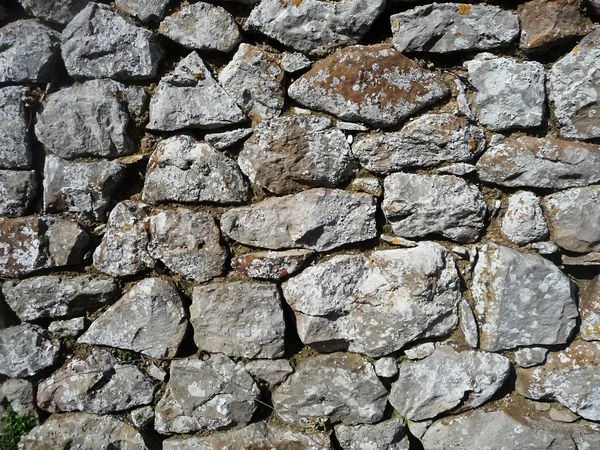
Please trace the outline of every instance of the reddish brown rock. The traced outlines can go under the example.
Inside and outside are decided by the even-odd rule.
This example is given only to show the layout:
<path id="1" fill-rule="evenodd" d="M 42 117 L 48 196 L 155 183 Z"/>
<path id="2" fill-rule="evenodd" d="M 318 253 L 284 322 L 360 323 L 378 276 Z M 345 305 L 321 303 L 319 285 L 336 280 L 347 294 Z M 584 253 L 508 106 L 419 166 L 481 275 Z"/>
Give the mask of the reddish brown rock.
<path id="1" fill-rule="evenodd" d="M 314 252 L 310 250 L 288 250 L 279 252 L 273 251 L 249 253 L 238 256 L 232 259 L 231 264 L 232 268 L 252 278 L 273 280 L 277 280 L 297 272 Z"/>

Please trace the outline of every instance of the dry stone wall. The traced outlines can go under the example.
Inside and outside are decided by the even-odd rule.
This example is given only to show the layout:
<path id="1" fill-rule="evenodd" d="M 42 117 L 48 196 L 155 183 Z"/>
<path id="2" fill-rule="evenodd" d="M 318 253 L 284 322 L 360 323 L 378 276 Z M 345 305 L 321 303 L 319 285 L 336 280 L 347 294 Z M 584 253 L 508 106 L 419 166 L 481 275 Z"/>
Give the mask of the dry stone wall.
<path id="1" fill-rule="evenodd" d="M 359 450 L 520 449 L 600 449 L 600 36 L 598 0 L 546 0 L 460 3 L 401 0 L 104 0 L 7 0 L 0 5 L 0 416 L 17 413 L 40 421 L 18 444 L 19 450 L 355 449 Z M 0 421 L 0 438 L 13 430 Z"/>

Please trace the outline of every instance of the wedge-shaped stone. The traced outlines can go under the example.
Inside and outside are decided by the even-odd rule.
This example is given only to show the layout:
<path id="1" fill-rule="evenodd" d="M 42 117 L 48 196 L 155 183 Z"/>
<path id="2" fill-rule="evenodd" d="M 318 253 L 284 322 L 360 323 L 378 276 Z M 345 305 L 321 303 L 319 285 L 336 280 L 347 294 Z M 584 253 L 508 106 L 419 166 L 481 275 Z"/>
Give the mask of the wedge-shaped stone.
<path id="1" fill-rule="evenodd" d="M 33 200 L 37 189 L 36 171 L 27 171 L 5 170 L 0 169 L 0 216 L 17 217 L 25 215 Z"/>
<path id="2" fill-rule="evenodd" d="M 0 374 L 13 378 L 23 378 L 36 375 L 45 369 L 53 365 L 59 356 L 60 344 L 56 341 L 51 340 L 46 330 L 37 325 L 23 324 L 0 330 Z"/>
<path id="3" fill-rule="evenodd" d="M 27 169 L 31 166 L 32 158 L 32 154 L 29 147 L 29 136 L 28 129 L 29 121 L 28 114 L 21 99 L 25 89 L 20 86 L 7 86 L 0 89 L 0 168 L 17 169 Z"/>
<path id="4" fill-rule="evenodd" d="M 122 10 L 144 22 L 157 22 L 162 19 L 171 0 L 115 0 L 116 6 Z"/>
<path id="5" fill-rule="evenodd" d="M 19 2 L 28 13 L 44 21 L 50 22 L 61 25 L 67 25 L 77 13 L 81 11 L 91 0 L 19 0 Z"/>

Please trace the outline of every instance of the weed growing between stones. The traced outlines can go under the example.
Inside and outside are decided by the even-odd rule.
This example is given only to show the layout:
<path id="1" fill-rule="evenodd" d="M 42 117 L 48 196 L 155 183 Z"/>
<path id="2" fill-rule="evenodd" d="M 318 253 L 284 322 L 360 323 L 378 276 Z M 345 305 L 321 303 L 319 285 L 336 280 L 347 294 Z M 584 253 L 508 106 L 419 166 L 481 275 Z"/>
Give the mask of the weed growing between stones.
<path id="1" fill-rule="evenodd" d="M 16 450 L 21 437 L 25 435 L 39 423 L 38 418 L 23 416 L 13 410 L 11 406 L 8 406 L 5 415 L 0 420 L 5 428 L 0 436 L 0 450 Z"/>

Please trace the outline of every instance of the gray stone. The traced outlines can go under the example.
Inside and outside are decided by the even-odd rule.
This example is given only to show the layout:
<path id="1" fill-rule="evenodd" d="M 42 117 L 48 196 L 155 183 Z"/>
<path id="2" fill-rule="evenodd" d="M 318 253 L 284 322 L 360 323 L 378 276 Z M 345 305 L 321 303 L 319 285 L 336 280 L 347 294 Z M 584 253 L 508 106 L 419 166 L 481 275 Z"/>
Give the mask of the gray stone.
<path id="1" fill-rule="evenodd" d="M 281 114 L 285 97 L 283 84 L 284 78 L 284 72 L 278 64 L 274 55 L 262 50 L 258 47 L 242 43 L 230 62 L 220 73 L 218 78 L 219 82 L 238 105 L 252 119 L 258 121 L 277 117 Z"/>
<path id="2" fill-rule="evenodd" d="M 386 177 L 384 181 L 384 199 L 382 205 L 383 211 L 391 225 L 393 231 L 396 235 L 408 238 L 423 237 L 431 234 L 440 235 L 451 240 L 462 243 L 475 242 L 484 226 L 487 209 L 483 196 L 477 187 L 469 184 L 461 178 L 449 175 L 424 175 L 404 173 L 395 173 Z"/>
<path id="3" fill-rule="evenodd" d="M 281 385 L 273 391 L 272 400 L 276 412 L 281 414 L 282 419 L 297 426 L 308 427 L 315 423 L 333 424 L 341 422 L 347 425 L 356 425 L 366 423 L 376 423 L 382 419 L 387 399 L 387 391 L 376 375 L 372 364 L 365 358 L 359 355 L 350 353 L 333 353 L 335 354 L 313 356 L 298 363 L 293 374 Z"/>
<path id="4" fill-rule="evenodd" d="M 480 249 L 478 260 L 475 266 L 471 291 L 474 301 L 474 311 L 480 331 L 480 345 L 483 350 L 494 351 L 510 349 L 520 346 L 564 344 L 568 341 L 575 327 L 578 316 L 577 309 L 574 299 L 574 284 L 553 263 L 538 255 L 532 254 L 523 254 L 509 248 L 492 243 L 487 243 Z"/>
<path id="5" fill-rule="evenodd" d="M 376 237 L 377 233 L 375 218 L 376 207 L 375 198 L 367 194 L 358 193 L 354 194 L 334 189 L 317 188 L 293 195 L 276 198 L 270 198 L 248 207 L 232 208 L 221 216 L 221 229 L 229 237 L 245 245 L 271 249 L 296 248 L 305 248 L 320 251 L 326 251 L 346 244 L 365 241 Z"/>
<path id="6" fill-rule="evenodd" d="M 410 348 L 404 349 L 405 356 L 411 360 L 420 360 L 426 358 L 434 352 L 436 348 L 436 344 L 432 342 L 423 342 L 425 343 L 418 344 Z"/>
<path id="7" fill-rule="evenodd" d="M 62 55 L 68 74 L 77 79 L 84 78 L 112 78 L 122 80 L 137 80 L 154 78 L 163 52 L 157 38 L 150 31 L 131 24 L 112 11 L 108 5 L 90 2 L 82 11 L 78 13 L 62 32 Z"/>
<path id="8" fill-rule="evenodd" d="M 84 332 L 85 328 L 85 317 L 77 317 L 70 319 L 53 321 L 48 327 L 48 331 L 55 336 L 62 337 L 69 337 L 73 338 L 77 337 Z"/>
<path id="9" fill-rule="evenodd" d="M 413 8 L 390 17 L 393 36 L 393 45 L 398 51 L 405 52 L 417 51 L 421 52 L 440 53 L 475 50 L 487 50 L 509 45 L 518 35 L 520 30 L 518 16 L 512 12 L 493 6 L 487 5 L 448 3 L 434 3 Z"/>
<path id="10" fill-rule="evenodd" d="M 588 139 L 600 137 L 600 126 L 597 121 L 597 117 L 600 112 L 600 104 L 597 93 L 600 88 L 600 80 L 590 74 L 600 70 L 600 30 L 597 29 L 582 39 L 578 45 L 569 53 L 552 65 L 549 71 L 547 87 L 549 100 L 554 107 L 553 111 L 560 128 L 560 136 L 569 139 Z"/>
<path id="11" fill-rule="evenodd" d="M 553 420 L 561 422 L 570 423 L 575 422 L 581 418 L 567 409 L 563 407 L 559 407 L 553 406 L 549 412 L 549 417 Z"/>
<path id="12" fill-rule="evenodd" d="M 479 334 L 476 320 L 472 310 L 468 302 L 464 299 L 462 299 L 459 304 L 459 310 L 458 308 L 460 323 L 460 327 L 466 342 L 471 348 L 477 348 L 479 344 Z"/>
<path id="13" fill-rule="evenodd" d="M 137 18 L 138 19 L 143 22 L 158 22 L 164 17 L 167 7 L 172 0 L 116 0 L 115 3 L 118 8 Z"/>
<path id="14" fill-rule="evenodd" d="M 50 412 L 76 412 L 80 411 L 99 414 L 113 413 L 152 403 L 154 395 L 154 386 L 151 380 L 133 364 L 120 364 L 118 360 L 107 351 L 94 349 L 88 356 L 76 356 L 67 361 L 61 368 L 39 384 L 37 392 L 37 405 L 43 410 Z"/>
<path id="15" fill-rule="evenodd" d="M 400 131 L 394 132 L 371 134 L 357 140 L 352 149 L 353 153 L 359 158 L 361 165 L 371 172 L 382 173 L 389 173 L 412 167 L 427 167 L 449 162 L 470 161 L 485 149 L 485 136 L 482 128 L 469 123 L 466 118 L 447 113 L 424 114 L 408 122 Z"/>
<path id="16" fill-rule="evenodd" d="M 68 212 L 73 214 L 84 223 L 90 223 L 96 221 L 106 221 L 106 213 L 111 203 L 112 197 L 120 188 L 125 178 L 125 166 L 115 161 L 74 162 L 50 155 L 45 158 L 44 175 L 44 186 L 43 199 L 44 213 L 55 213 Z"/>
<path id="17" fill-rule="evenodd" d="M 167 372 L 162 368 L 153 363 L 151 363 L 147 366 L 146 370 L 149 375 L 155 379 L 162 382 L 166 380 L 167 376 Z"/>
<path id="18" fill-rule="evenodd" d="M 60 218 L 49 216 L 42 217 L 43 226 L 47 228 L 44 236 L 47 247 L 48 259 L 46 260 L 45 267 L 56 267 L 76 265 L 81 264 L 87 252 L 90 242 L 90 237 L 85 230 L 80 227 L 77 222 Z"/>
<path id="19" fill-rule="evenodd" d="M 284 52 L 281 58 L 281 66 L 284 71 L 290 73 L 295 73 L 302 70 L 309 68 L 312 64 L 311 60 L 307 57 L 301 53 Z"/>
<path id="20" fill-rule="evenodd" d="M 406 429 L 401 419 L 393 418 L 374 425 L 361 425 L 351 426 L 340 424 L 335 427 L 335 435 L 343 450 L 357 450 L 374 449 L 397 450 L 408 450 L 410 446 L 406 446 L 402 443 L 406 435 Z"/>
<path id="21" fill-rule="evenodd" d="M 460 115 L 462 115 L 472 121 L 476 120 L 471 108 L 467 94 L 465 85 L 462 80 L 457 77 L 453 79 L 456 91 L 456 112 Z"/>
<path id="22" fill-rule="evenodd" d="M 285 324 L 280 294 L 275 285 L 254 282 L 234 281 L 235 282 L 216 283 L 194 287 L 190 309 L 190 319 L 194 332 L 194 340 L 198 348 L 211 352 L 222 353 L 233 357 L 256 358 L 277 358 L 283 356 L 285 348 Z"/>
<path id="23" fill-rule="evenodd" d="M 512 59 L 499 57 L 486 52 L 465 63 L 468 73 L 469 81 L 476 90 L 473 98 L 476 117 L 479 122 L 493 131 L 499 131 L 514 128 L 528 128 L 541 126 L 544 116 L 545 92 L 545 69 L 540 63 L 533 61 L 518 62 Z"/>
<path id="24" fill-rule="evenodd" d="M 152 203 L 173 201 L 191 203 L 197 202 L 224 203 L 242 203 L 248 200 L 250 196 L 250 187 L 235 161 L 219 152 L 207 143 L 197 141 L 189 135 L 177 135 L 161 141 L 156 147 L 148 162 L 142 195 L 143 200 Z"/>
<path id="25" fill-rule="evenodd" d="M 17 217 L 25 215 L 31 204 L 35 196 L 37 188 L 36 171 L 24 171 L 4 170 L 0 169 L 0 215 L 10 217 Z"/>
<path id="26" fill-rule="evenodd" d="M 376 360 L 374 364 L 374 368 L 377 375 L 381 378 L 391 378 L 396 376 L 398 372 L 398 366 L 395 358 L 391 357 L 383 357 Z"/>
<path id="27" fill-rule="evenodd" d="M 60 344 L 50 339 L 47 331 L 37 325 L 23 324 L 0 330 L 0 374 L 13 378 L 21 378 L 33 376 L 45 369 L 53 365 L 57 360 L 60 348 Z"/>
<path id="28" fill-rule="evenodd" d="M 548 349 L 541 347 L 532 347 L 528 348 L 523 348 L 518 350 L 514 352 L 515 363 L 519 366 L 523 368 L 527 368 L 540 365 L 544 363 L 546 359 L 548 353 Z"/>
<path id="29" fill-rule="evenodd" d="M 205 140 L 210 144 L 217 150 L 223 150 L 231 147 L 235 145 L 244 140 L 253 134 L 254 130 L 251 128 L 244 128 L 236 130 L 218 133 L 211 133 L 205 135 Z"/>
<path id="30" fill-rule="evenodd" d="M 535 250 L 542 255 L 549 255 L 554 254 L 560 251 L 559 247 L 554 243 L 547 241 L 549 242 L 535 242 L 527 246 Z M 564 259 L 564 254 L 563 257 Z"/>
<path id="31" fill-rule="evenodd" d="M 350 185 L 351 189 L 356 192 L 362 192 L 370 194 L 377 197 L 381 197 L 383 194 L 383 187 L 381 182 L 378 178 L 370 176 L 359 176 L 353 180 Z"/>
<path id="32" fill-rule="evenodd" d="M 194 51 L 180 62 L 173 73 L 162 78 L 150 103 L 150 120 L 147 128 L 151 130 L 164 131 L 171 131 L 186 128 L 213 129 L 225 126 L 239 124 L 247 119 L 235 102 L 215 80 L 201 58 Z"/>
<path id="33" fill-rule="evenodd" d="M 41 20 L 61 25 L 67 25 L 77 13 L 81 11 L 91 0 L 19 0 L 19 2 L 26 12 Z"/>
<path id="34" fill-rule="evenodd" d="M 581 319 L 580 333 L 582 338 L 589 341 L 600 341 L 600 276 L 597 275 L 587 284 L 580 296 L 579 307 L 579 311 Z"/>
<path id="35" fill-rule="evenodd" d="M 527 191 L 519 191 L 508 197 L 508 205 L 502 221 L 501 229 L 503 234 L 513 243 L 519 245 L 524 245 L 536 241 L 542 240 L 548 237 L 549 231 L 540 205 L 539 198 L 531 192 Z"/>
<path id="36" fill-rule="evenodd" d="M 172 283 L 158 278 L 148 278 L 137 283 L 122 297 L 97 319 L 93 322 L 87 331 L 78 339 L 78 343 L 109 346 L 137 352 L 156 358 L 170 358 L 174 357 L 186 333 L 188 323 L 180 294 Z"/>
<path id="37" fill-rule="evenodd" d="M 235 363 L 225 355 L 212 354 L 208 360 L 191 359 L 175 360 L 171 361 L 170 379 L 165 393 L 156 406 L 155 413 L 155 429 L 161 433 L 185 433 L 206 430 L 216 430 L 243 427 L 249 423 L 256 408 L 256 401 L 259 397 L 259 389 L 254 381 L 244 368 L 243 362 Z"/>
<path id="38" fill-rule="evenodd" d="M 7 86 L 0 89 L 0 168 L 21 169 L 26 169 L 31 166 L 32 156 L 29 146 L 28 126 L 31 119 L 30 118 L 21 99 L 24 89 L 19 86 Z"/>
<path id="39" fill-rule="evenodd" d="M 255 379 L 265 383 L 271 389 L 285 381 L 294 371 L 288 361 L 283 359 L 271 360 L 264 359 L 260 360 L 253 360 L 246 363 L 245 368 Z"/>
<path id="40" fill-rule="evenodd" d="M 359 123 L 347 122 L 338 120 L 336 124 L 338 128 L 344 131 L 351 132 L 364 132 L 369 131 L 369 127 L 363 124 Z"/>
<path id="41" fill-rule="evenodd" d="M 93 275 L 81 275 L 72 277 L 61 275 L 46 275 L 27 279 L 20 282 L 12 280 L 4 282 L 3 291 L 6 301 L 22 321 L 31 321 L 46 318 L 68 318 L 84 314 L 112 302 L 117 298 L 119 291 L 118 287 L 112 278 Z"/>
<path id="42" fill-rule="evenodd" d="M 35 129 L 37 137 L 51 153 L 59 157 L 69 159 L 86 156 L 99 157 L 111 157 L 127 155 L 135 151 L 134 141 L 129 136 L 130 117 L 127 112 L 127 103 L 125 99 L 125 85 L 111 80 L 91 80 L 80 85 L 69 87 L 49 95 L 43 111 L 39 114 Z"/>
<path id="43" fill-rule="evenodd" d="M 198 2 L 183 7 L 173 14 L 165 18 L 160 25 L 159 32 L 175 42 L 189 49 L 204 51 L 216 50 L 223 52 L 231 52 L 242 39 L 236 22 L 233 16 L 221 7 L 202 2 Z"/>
<path id="44" fill-rule="evenodd" d="M 331 119 L 311 116 L 289 116 L 262 122 L 256 127 L 253 135 L 244 145 L 238 159 L 240 167 L 253 183 L 276 194 L 288 194 L 298 192 L 313 187 L 334 187 L 350 177 L 357 167 L 350 153 L 350 147 L 342 131 L 332 126 Z"/>
<path id="45" fill-rule="evenodd" d="M 256 252 L 243 254 L 232 259 L 230 263 L 232 268 L 252 278 L 271 280 L 277 280 L 294 274 L 300 270 L 304 264 L 314 253 L 312 250 L 289 250 L 277 252 L 273 251 L 263 252 Z"/>
<path id="46" fill-rule="evenodd" d="M 138 429 L 148 427 L 154 420 L 155 415 L 153 406 L 145 406 L 131 411 L 130 415 L 132 424 Z"/>
<path id="47" fill-rule="evenodd" d="M 600 265 L 600 253 L 596 252 L 592 252 L 583 255 L 573 256 L 562 254 L 561 259 L 562 264 L 566 266 L 596 266 Z"/>
<path id="48" fill-rule="evenodd" d="M 39 418 L 39 414 L 35 404 L 35 398 L 33 389 L 33 385 L 30 381 L 15 379 L 8 379 L 0 384 L 0 403 L 10 405 L 13 411 L 21 416 Z"/>
<path id="49" fill-rule="evenodd" d="M 454 328 L 457 323 L 456 307 L 460 298 L 459 279 L 453 260 L 449 252 L 439 245 L 431 242 L 424 242 L 413 248 L 408 248 L 377 251 L 370 254 L 338 255 L 326 261 L 310 267 L 282 284 L 284 298 L 295 312 L 298 334 L 304 343 L 324 351 L 348 350 L 374 357 L 383 356 L 400 349 L 407 344 L 423 338 L 443 336 Z"/>
<path id="50" fill-rule="evenodd" d="M 59 33 L 35 20 L 30 19 L 12 22 L 0 29 L 0 82 L 25 83 L 29 82 L 36 83 L 47 83 L 53 81 L 60 74 L 60 47 L 61 37 Z"/>
<path id="51" fill-rule="evenodd" d="M 288 90 L 288 96 L 307 108 L 328 113 L 344 120 L 363 122 L 380 127 L 394 126 L 407 117 L 445 98 L 449 93 L 449 89 L 435 73 L 423 69 L 417 64 L 387 45 L 375 45 L 373 46 L 355 46 L 340 50 L 330 56 L 315 63 L 310 71 L 291 84 Z"/>
<path id="52" fill-rule="evenodd" d="M 245 25 L 248 29 L 262 32 L 269 37 L 274 39 L 295 50 L 314 55 L 324 55 L 336 48 L 357 43 L 360 39 L 369 29 L 379 15 L 384 11 L 386 4 L 385 0 L 351 0 L 340 3 L 318 0 L 264 0 L 257 7 L 253 9 Z"/>

